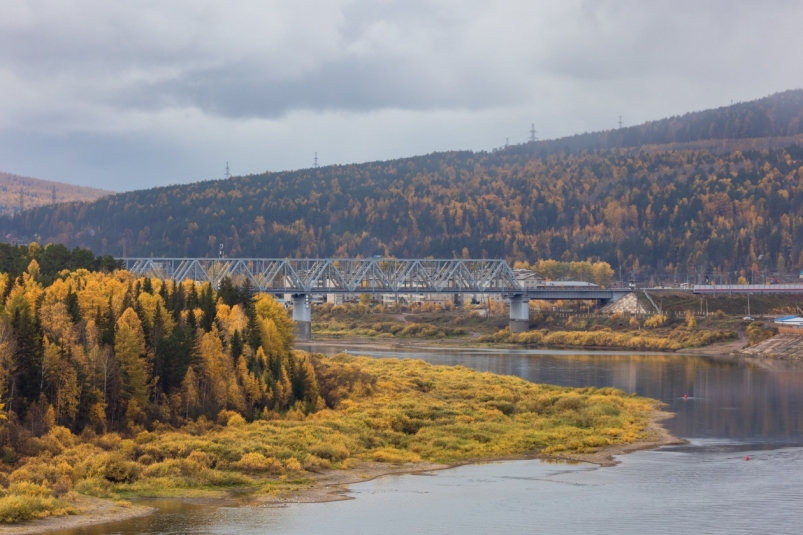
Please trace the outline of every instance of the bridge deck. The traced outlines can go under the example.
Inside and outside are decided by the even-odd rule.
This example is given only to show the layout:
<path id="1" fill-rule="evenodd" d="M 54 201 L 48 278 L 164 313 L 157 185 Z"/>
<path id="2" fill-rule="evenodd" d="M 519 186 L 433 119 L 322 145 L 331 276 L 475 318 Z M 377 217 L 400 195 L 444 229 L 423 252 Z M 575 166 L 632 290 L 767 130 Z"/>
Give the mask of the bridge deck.
<path id="1" fill-rule="evenodd" d="M 574 286 L 550 286 L 524 289 L 505 260 L 496 259 L 398 259 L 390 258 L 344 259 L 327 258 L 319 259 L 205 258 L 124 258 L 125 267 L 133 273 L 163 280 L 210 282 L 216 289 L 226 276 L 236 284 L 248 282 L 257 290 L 265 293 L 301 295 L 308 294 L 499 294 L 546 300 L 577 299 L 613 301 L 629 292 L 620 290 L 607 290 L 596 287 Z"/>

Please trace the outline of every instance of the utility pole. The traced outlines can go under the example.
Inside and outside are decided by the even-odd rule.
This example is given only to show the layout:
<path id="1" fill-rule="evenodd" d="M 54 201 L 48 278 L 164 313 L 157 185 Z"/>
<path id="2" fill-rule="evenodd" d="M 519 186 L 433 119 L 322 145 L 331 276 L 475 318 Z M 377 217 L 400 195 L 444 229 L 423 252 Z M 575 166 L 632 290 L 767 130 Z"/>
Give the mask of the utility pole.
<path id="1" fill-rule="evenodd" d="M 536 136 L 537 132 L 534 126 L 534 122 L 531 126 L 530 135 L 530 141 L 534 143 L 535 142 L 537 141 L 537 137 Z"/>
<path id="2" fill-rule="evenodd" d="M 314 168 L 318 168 L 319 166 L 317 152 L 316 150 L 314 157 L 314 162 L 313 166 Z"/>

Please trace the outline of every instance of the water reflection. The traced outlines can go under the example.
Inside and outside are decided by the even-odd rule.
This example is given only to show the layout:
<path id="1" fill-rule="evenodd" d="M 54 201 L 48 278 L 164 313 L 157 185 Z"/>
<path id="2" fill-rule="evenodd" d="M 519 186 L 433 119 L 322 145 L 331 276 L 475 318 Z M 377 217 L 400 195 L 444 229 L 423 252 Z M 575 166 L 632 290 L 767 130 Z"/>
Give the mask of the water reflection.
<path id="1" fill-rule="evenodd" d="M 686 438 L 735 439 L 752 447 L 803 446 L 803 367 L 786 365 L 777 369 L 760 362 L 687 355 L 561 352 L 549 351 L 420 349 L 387 351 L 360 349 L 352 351 L 379 358 L 397 357 L 422 359 L 433 364 L 461 365 L 482 371 L 518 376 L 531 381 L 577 387 L 586 386 L 611 386 L 664 401 L 668 410 L 677 415 L 663 424 L 674 434 Z M 327 354 L 339 353 L 343 348 L 317 345 L 313 350 Z"/>

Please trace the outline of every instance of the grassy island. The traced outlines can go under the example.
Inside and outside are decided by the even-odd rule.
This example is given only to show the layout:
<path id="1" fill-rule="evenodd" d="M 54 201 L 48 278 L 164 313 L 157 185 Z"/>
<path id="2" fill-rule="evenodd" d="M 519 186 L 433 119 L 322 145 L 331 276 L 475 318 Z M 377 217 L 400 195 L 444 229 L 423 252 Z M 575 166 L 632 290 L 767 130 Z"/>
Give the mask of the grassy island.
<path id="1" fill-rule="evenodd" d="M 633 443 L 645 439 L 645 429 L 657 402 L 612 389 L 576 389 L 536 384 L 514 377 L 479 372 L 461 367 L 433 366 L 418 360 L 374 359 L 341 355 L 330 358 L 304 355 L 313 365 L 325 406 L 309 414 L 294 409 L 249 422 L 234 411 L 221 411 L 214 422 L 202 416 L 177 428 L 162 424 L 132 436 L 121 433 L 96 434 L 88 430 L 77 436 L 60 426 L 35 440 L 37 453 L 19 460 L 13 471 L 4 476 L 10 484 L 0 505 L 4 521 L 26 518 L 15 510 L 60 514 L 78 512 L 70 503 L 70 495 L 77 493 L 116 499 L 141 496 L 218 496 L 232 489 L 260 494 L 276 494 L 310 486 L 316 474 L 329 469 L 347 470 L 367 461 L 397 464 L 424 461 L 449 464 L 467 461 L 518 456 L 592 452 L 609 445 Z"/>

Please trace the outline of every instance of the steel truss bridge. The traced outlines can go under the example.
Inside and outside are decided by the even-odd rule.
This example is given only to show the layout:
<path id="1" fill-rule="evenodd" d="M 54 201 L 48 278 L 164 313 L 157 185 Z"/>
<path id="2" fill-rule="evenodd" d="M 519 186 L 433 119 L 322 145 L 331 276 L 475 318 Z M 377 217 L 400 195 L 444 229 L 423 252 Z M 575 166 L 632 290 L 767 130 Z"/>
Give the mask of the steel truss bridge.
<path id="1" fill-rule="evenodd" d="M 182 258 L 128 258 L 123 260 L 126 269 L 134 274 L 162 280 L 208 282 L 217 289 L 227 276 L 236 286 L 248 282 L 257 291 L 272 294 L 291 294 L 293 301 L 293 316 L 296 321 L 299 338 L 309 340 L 311 315 L 310 294 L 497 294 L 510 300 L 510 326 L 515 333 L 529 329 L 529 310 L 528 303 L 530 299 L 556 300 L 595 300 L 605 302 L 616 301 L 630 290 L 608 290 L 593 286 L 572 286 L 525 288 L 520 283 L 506 261 L 497 259 L 397 259 L 389 258 L 341 259 Z"/>
<path id="2" fill-rule="evenodd" d="M 185 258 L 132 258 L 124 260 L 126 269 L 135 274 L 164 280 L 210 282 L 216 289 L 227 276 L 237 285 L 247 281 L 258 291 L 275 294 L 345 293 L 519 293 L 524 291 L 505 260 L 476 260 L 327 259 Z"/>

